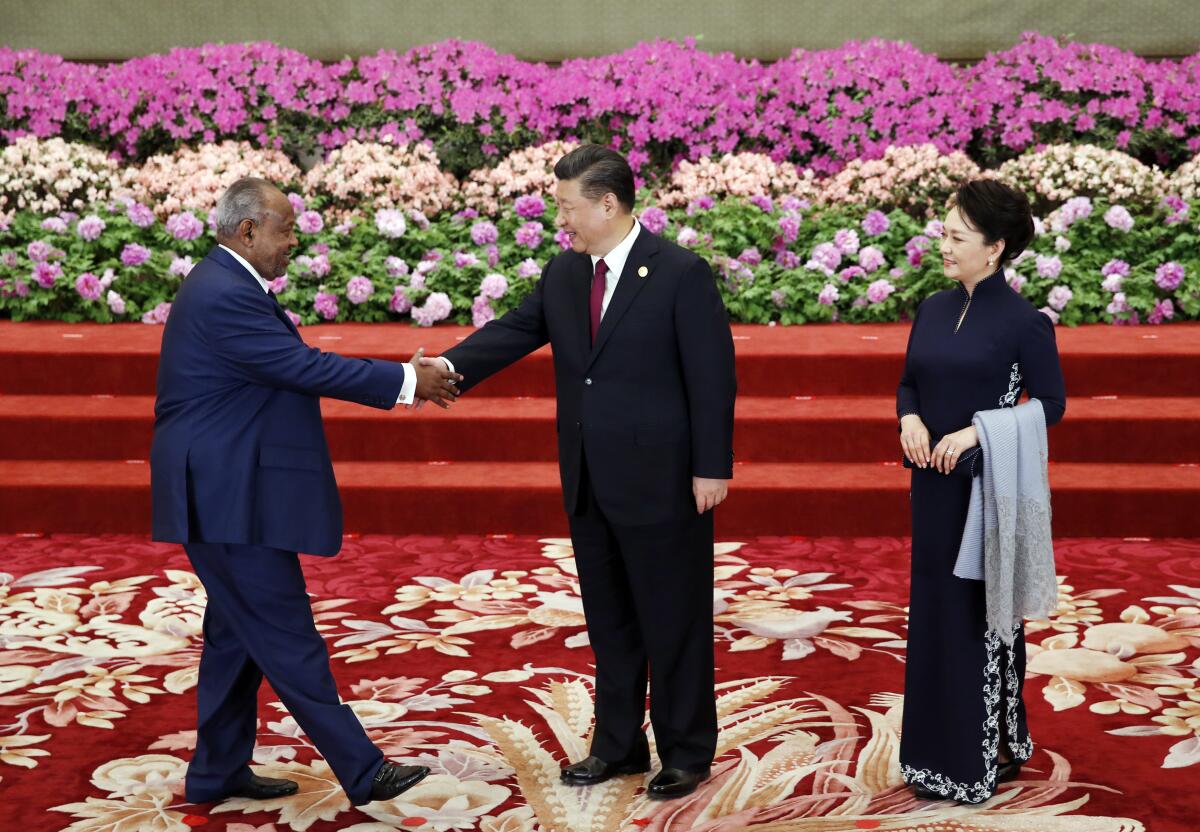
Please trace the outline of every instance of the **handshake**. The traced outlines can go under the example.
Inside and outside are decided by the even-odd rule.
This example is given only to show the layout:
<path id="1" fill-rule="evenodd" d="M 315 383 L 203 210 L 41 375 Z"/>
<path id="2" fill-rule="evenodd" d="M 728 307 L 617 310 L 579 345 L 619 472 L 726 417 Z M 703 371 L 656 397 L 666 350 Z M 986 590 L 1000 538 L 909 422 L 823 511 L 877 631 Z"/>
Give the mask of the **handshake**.
<path id="1" fill-rule="evenodd" d="M 419 409 L 427 400 L 445 409 L 461 395 L 456 383 L 463 381 L 463 376 L 450 370 L 445 359 L 424 357 L 424 347 L 417 350 L 411 361 L 411 365 L 416 374 L 417 381 L 412 408 Z"/>

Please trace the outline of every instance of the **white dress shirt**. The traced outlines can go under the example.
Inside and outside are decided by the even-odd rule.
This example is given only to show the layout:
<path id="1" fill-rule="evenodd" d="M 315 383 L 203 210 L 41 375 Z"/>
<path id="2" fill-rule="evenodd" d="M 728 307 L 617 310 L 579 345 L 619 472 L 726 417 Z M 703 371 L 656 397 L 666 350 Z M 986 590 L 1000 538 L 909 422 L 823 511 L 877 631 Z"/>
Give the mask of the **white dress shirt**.
<path id="1" fill-rule="evenodd" d="M 406 363 L 402 365 L 404 369 L 404 380 L 400 394 L 397 400 L 397 404 L 409 405 L 413 403 L 417 381 L 415 371 L 411 364 Z M 270 286 L 250 263 L 230 248 L 220 243 L 220 247 L 232 256 L 252 275 L 262 288 L 265 293 L 270 293 Z"/>
<path id="2" fill-rule="evenodd" d="M 603 259 L 607 267 L 605 292 L 602 303 L 601 319 L 605 313 L 612 298 L 631 250 L 640 230 L 640 224 L 635 216 L 630 232 L 605 257 L 591 256 L 594 275 L 596 263 Z M 440 357 L 449 372 L 455 372 L 453 364 L 444 357 Z"/>

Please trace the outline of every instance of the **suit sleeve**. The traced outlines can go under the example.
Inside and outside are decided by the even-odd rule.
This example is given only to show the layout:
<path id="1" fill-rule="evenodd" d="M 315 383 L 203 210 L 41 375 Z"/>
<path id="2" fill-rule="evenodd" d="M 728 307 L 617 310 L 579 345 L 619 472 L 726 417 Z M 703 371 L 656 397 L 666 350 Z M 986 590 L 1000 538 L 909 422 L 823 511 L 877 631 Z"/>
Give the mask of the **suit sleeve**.
<path id="1" fill-rule="evenodd" d="M 733 475 L 733 435 L 736 381 L 733 341 L 727 312 L 722 302 L 711 268 L 705 260 L 698 259 L 689 269 L 680 282 L 675 301 L 674 320 L 689 409 L 692 447 L 692 475 L 706 478 L 731 479 Z"/>
<path id="2" fill-rule="evenodd" d="M 544 300 L 545 284 L 553 259 L 546 266 L 534 289 L 517 308 L 486 324 L 460 343 L 442 355 L 451 366 L 465 377 L 458 387 L 464 393 L 494 374 L 548 343 L 549 337 L 544 315 Z"/>
<path id="3" fill-rule="evenodd" d="M 1049 317 L 1039 312 L 1025 329 L 1019 345 L 1019 367 L 1024 379 L 1025 388 L 1030 398 L 1035 398 L 1042 402 L 1047 428 L 1057 424 L 1064 414 L 1066 405 L 1065 385 L 1056 344 L 1054 325 Z"/>
<path id="4" fill-rule="evenodd" d="M 910 330 L 903 372 L 897 391 L 896 411 L 898 420 L 906 415 L 920 415 L 920 406 L 919 397 L 911 365 L 911 351 L 913 338 L 918 324 L 920 312 L 920 306 L 918 306 Z"/>
<path id="5" fill-rule="evenodd" d="M 297 337 L 274 312 L 271 299 L 248 288 L 244 291 L 225 291 L 215 297 L 205 318 L 205 336 L 211 348 L 247 381 L 310 395 L 340 399 L 386 410 L 395 407 L 405 380 L 404 365 L 396 362 L 345 357 L 310 347 Z"/>

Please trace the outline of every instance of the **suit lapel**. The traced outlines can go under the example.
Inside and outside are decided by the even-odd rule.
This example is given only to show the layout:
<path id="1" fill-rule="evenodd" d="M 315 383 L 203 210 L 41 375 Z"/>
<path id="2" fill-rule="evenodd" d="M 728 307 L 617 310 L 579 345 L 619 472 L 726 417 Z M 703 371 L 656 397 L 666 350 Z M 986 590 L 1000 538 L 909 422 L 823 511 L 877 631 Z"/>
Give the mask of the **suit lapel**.
<path id="1" fill-rule="evenodd" d="M 208 256 L 215 260 L 227 269 L 239 275 L 249 282 L 256 290 L 261 292 L 262 288 L 258 281 L 241 263 L 222 247 L 218 245 L 211 250 Z M 275 313 L 295 336 L 303 340 L 297 328 L 288 317 L 273 293 L 266 293 Z"/>
<path id="2" fill-rule="evenodd" d="M 643 227 L 639 232 L 626 261 L 614 293 L 602 318 L 595 342 L 592 348 L 588 365 L 590 369 L 609 337 L 637 296 L 652 277 L 658 248 L 657 238 Z M 585 318 L 590 326 L 590 310 Z M 646 276 L 641 276 L 644 268 Z"/>

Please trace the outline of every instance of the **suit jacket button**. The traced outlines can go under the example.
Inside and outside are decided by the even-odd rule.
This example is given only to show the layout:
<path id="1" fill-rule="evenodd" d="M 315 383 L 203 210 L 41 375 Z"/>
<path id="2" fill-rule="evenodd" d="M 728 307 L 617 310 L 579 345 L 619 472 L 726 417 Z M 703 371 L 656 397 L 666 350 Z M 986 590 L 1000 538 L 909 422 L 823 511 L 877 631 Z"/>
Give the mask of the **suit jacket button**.
<path id="1" fill-rule="evenodd" d="M 592 381 L 590 378 L 586 378 L 585 381 L 585 385 L 589 385 L 589 387 L 592 383 Z"/>

